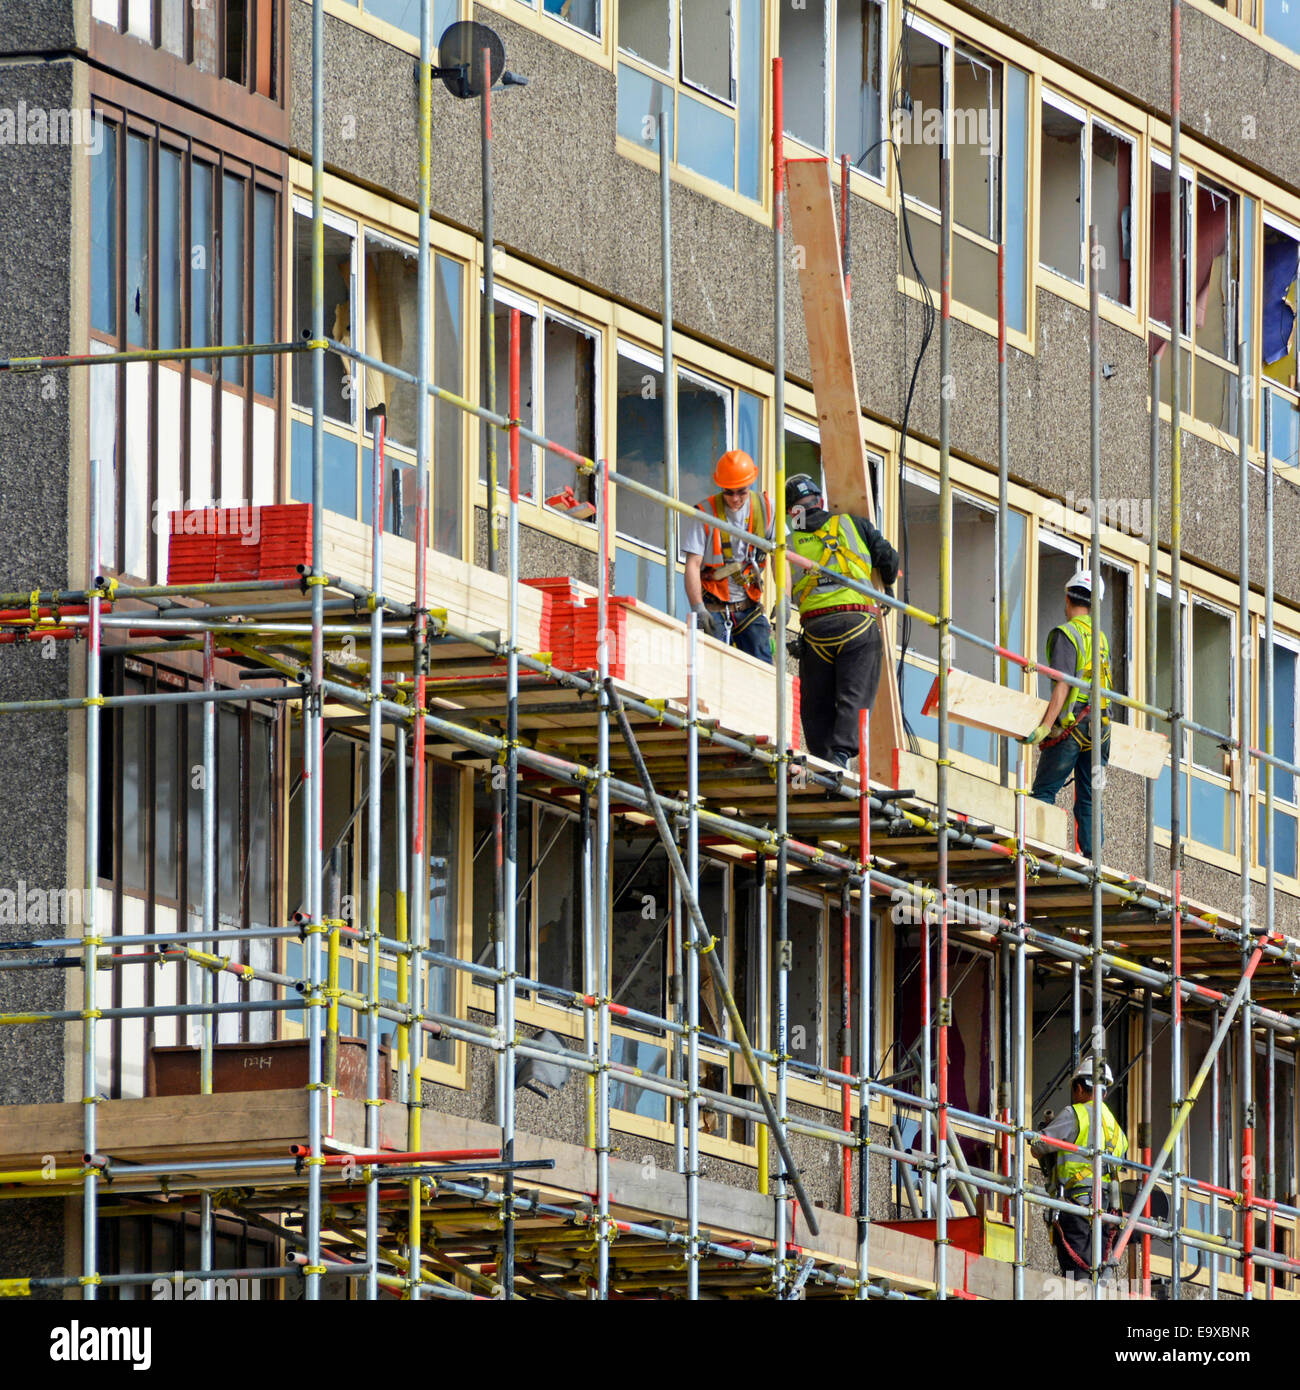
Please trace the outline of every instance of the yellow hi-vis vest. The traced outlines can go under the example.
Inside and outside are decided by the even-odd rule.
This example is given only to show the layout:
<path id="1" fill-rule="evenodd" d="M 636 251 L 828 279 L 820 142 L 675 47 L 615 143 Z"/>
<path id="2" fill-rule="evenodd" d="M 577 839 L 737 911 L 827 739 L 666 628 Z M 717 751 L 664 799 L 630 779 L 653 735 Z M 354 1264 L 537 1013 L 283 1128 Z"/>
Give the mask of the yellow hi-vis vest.
<path id="1" fill-rule="evenodd" d="M 851 518 L 845 514 L 834 514 L 818 529 L 812 532 L 793 530 L 788 532 L 789 545 L 800 555 L 828 569 L 867 584 L 871 584 L 872 564 L 869 551 Z M 868 603 L 868 597 L 836 583 L 833 578 L 815 571 L 803 571 L 802 577 L 795 582 L 792 591 L 801 616 L 822 608 Z"/>
<path id="2" fill-rule="evenodd" d="M 1071 1188 L 1092 1188 L 1092 1160 L 1066 1151 L 1059 1151 L 1056 1167 L 1056 1176 L 1062 1191 L 1068 1194 Z M 1127 1154 L 1127 1136 L 1104 1101 L 1102 1105 L 1103 1153 L 1122 1158 Z M 1089 1148 L 1092 1111 L 1092 1102 L 1084 1102 L 1073 1105 L 1078 1122 L 1078 1136 L 1075 1142 L 1081 1148 Z M 1119 1175 L 1116 1169 L 1108 1165 L 1102 1165 L 1102 1182 L 1119 1182 Z"/>
<path id="3" fill-rule="evenodd" d="M 1076 677 L 1086 682 L 1091 680 L 1093 664 L 1093 639 L 1090 614 L 1070 618 L 1055 629 L 1063 634 L 1076 650 Z M 1061 713 L 1061 721 L 1072 715 L 1071 723 L 1083 717 L 1090 707 L 1090 691 L 1071 686 L 1068 697 Z M 1105 690 L 1113 688 L 1107 634 L 1103 631 L 1100 635 L 1101 684 Z M 1100 702 L 1103 726 L 1109 722 L 1108 709 L 1110 701 L 1104 694 Z"/>

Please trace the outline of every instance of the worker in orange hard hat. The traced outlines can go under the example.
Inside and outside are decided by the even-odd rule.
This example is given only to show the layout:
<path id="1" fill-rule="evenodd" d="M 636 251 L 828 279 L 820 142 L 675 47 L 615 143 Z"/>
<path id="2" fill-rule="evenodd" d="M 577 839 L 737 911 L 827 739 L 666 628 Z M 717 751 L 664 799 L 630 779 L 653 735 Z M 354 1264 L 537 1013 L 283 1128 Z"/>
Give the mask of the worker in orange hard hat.
<path id="1" fill-rule="evenodd" d="M 702 631 L 770 664 L 772 657 L 771 627 L 763 608 L 763 575 L 768 553 L 708 522 L 709 517 L 771 540 L 774 536 L 774 513 L 769 495 L 753 490 L 760 471 L 752 458 L 741 449 L 726 451 L 718 460 L 712 477 L 720 492 L 698 504 L 699 519 L 682 523 L 681 547 L 686 558 L 684 579 L 687 598 L 700 623 Z"/>

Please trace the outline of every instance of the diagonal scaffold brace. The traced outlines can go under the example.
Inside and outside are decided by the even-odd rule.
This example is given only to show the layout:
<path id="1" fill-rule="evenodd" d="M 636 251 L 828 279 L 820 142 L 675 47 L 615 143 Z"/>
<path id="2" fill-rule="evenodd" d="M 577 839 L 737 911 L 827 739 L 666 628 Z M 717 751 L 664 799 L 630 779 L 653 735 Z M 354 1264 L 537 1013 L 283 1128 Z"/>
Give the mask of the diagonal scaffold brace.
<path id="1" fill-rule="evenodd" d="M 781 1119 L 777 1115 L 724 971 L 717 965 L 710 949 L 711 937 L 649 773 L 613 681 L 607 678 L 604 683 L 607 697 L 636 770 L 639 783 L 688 912 L 693 941 L 698 952 L 708 964 L 714 986 L 721 998 L 771 1131 L 810 1233 L 819 1235 L 819 1225 L 814 1208 L 804 1189 Z"/>

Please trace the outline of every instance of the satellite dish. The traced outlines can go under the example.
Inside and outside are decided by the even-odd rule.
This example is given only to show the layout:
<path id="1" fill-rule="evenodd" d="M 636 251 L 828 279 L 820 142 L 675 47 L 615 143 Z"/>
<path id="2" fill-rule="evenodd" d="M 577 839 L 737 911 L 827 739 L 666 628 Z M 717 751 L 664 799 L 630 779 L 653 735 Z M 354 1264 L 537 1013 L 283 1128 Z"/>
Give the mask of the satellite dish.
<path id="1" fill-rule="evenodd" d="M 483 50 L 488 49 L 492 85 L 500 81 L 505 71 L 504 45 L 496 32 L 487 26 L 473 21 L 459 21 L 449 26 L 440 40 L 438 68 L 435 72 L 454 96 L 463 99 L 482 95 L 488 85 Z"/>

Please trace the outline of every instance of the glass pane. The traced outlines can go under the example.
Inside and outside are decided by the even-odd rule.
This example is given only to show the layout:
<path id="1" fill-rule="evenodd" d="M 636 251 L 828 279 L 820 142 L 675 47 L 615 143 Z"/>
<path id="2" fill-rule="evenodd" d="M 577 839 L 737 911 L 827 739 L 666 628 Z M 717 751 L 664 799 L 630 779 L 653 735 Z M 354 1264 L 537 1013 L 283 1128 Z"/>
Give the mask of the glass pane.
<path id="1" fill-rule="evenodd" d="M 1132 198 L 1133 168 L 1133 143 L 1094 121 L 1092 129 L 1091 158 L 1091 219 L 1097 230 L 1098 246 L 1097 276 L 1099 293 L 1120 304 L 1131 306 L 1133 302 L 1132 257 L 1133 253 Z"/>
<path id="2" fill-rule="evenodd" d="M 944 71 L 945 50 L 936 42 L 905 24 L 903 44 L 903 68 L 907 88 L 902 96 L 903 110 L 895 125 L 901 156 L 903 185 L 909 195 L 937 209 L 940 202 L 940 178 L 945 116 Z"/>
<path id="3" fill-rule="evenodd" d="M 761 440 L 763 413 L 763 403 L 760 398 L 740 389 L 737 395 L 736 447 L 744 451 L 761 464 L 763 450 Z M 761 488 L 763 480 L 760 466 L 760 477 L 756 481 Z"/>
<path id="4" fill-rule="evenodd" d="M 544 431 L 547 438 L 585 457 L 596 457 L 595 421 L 599 389 L 597 336 L 547 316 L 544 331 Z M 578 501 L 589 501 L 592 493 L 592 478 L 579 475 L 575 465 L 556 455 L 546 452 L 543 457 L 543 498 L 559 497 L 568 486 Z M 566 500 L 555 504 L 564 508 Z"/>
<path id="5" fill-rule="evenodd" d="M 600 37 L 600 18 L 603 0 L 544 0 L 544 11 L 561 19 L 595 37 Z"/>
<path id="6" fill-rule="evenodd" d="M 117 333 L 118 238 L 117 227 L 117 128 L 104 122 L 102 146 L 91 159 L 92 209 L 91 324 L 95 330 L 110 335 Z"/>
<path id="7" fill-rule="evenodd" d="M 1170 710 L 1173 701 L 1172 682 L 1172 637 L 1170 613 L 1172 604 L 1167 596 L 1159 595 L 1157 601 L 1157 655 L 1155 703 L 1161 710 Z"/>
<path id="8" fill-rule="evenodd" d="M 619 470 L 634 480 L 662 490 L 664 486 L 664 416 L 662 371 L 620 355 L 618 362 L 616 447 Z M 619 533 L 645 542 L 662 550 L 664 532 L 663 509 L 653 501 L 624 490 L 616 496 L 616 524 Z"/>
<path id="9" fill-rule="evenodd" d="M 122 886 L 124 890 L 144 893 L 147 888 L 148 821 L 152 799 L 147 780 L 146 722 L 147 712 L 142 706 L 122 708 L 122 809 L 121 832 L 122 856 Z M 124 695 L 139 695 L 145 693 L 141 682 L 127 680 L 124 685 Z"/>
<path id="10" fill-rule="evenodd" d="M 664 1078 L 667 1074 L 667 1051 L 661 1046 L 615 1034 L 610 1039 L 610 1060 L 651 1077 Z M 614 1108 L 661 1121 L 667 1117 L 667 1097 L 629 1081 L 619 1080 L 619 1071 L 613 1071 L 610 1092 L 611 1104 Z"/>
<path id="11" fill-rule="evenodd" d="M 161 37 L 163 49 L 183 59 L 185 50 L 185 30 L 186 0 L 163 0 L 161 19 Z"/>
<path id="12" fill-rule="evenodd" d="M 214 237 L 213 232 L 214 171 L 213 166 L 194 160 L 191 175 L 190 319 L 189 347 L 211 346 L 214 341 L 215 308 L 213 298 Z M 210 363 L 204 359 L 193 359 L 194 371 L 210 371 Z"/>
<path id="13" fill-rule="evenodd" d="M 581 988 L 581 872 L 580 843 L 576 822 L 543 811 L 540 822 L 538 848 L 539 854 L 545 851 L 558 831 L 558 838 L 542 860 L 537 879 L 538 920 L 538 978 L 544 982 L 575 990 Z"/>
<path id="14" fill-rule="evenodd" d="M 1084 208 L 1083 161 L 1083 123 L 1044 101 L 1042 108 L 1041 143 L 1040 263 L 1077 283 L 1083 283 Z"/>
<path id="15" fill-rule="evenodd" d="M 1269 454 L 1279 466 L 1293 468 L 1300 464 L 1300 409 L 1292 398 L 1277 390 L 1268 390 L 1266 394 L 1269 414 Z"/>
<path id="16" fill-rule="evenodd" d="M 1172 307 L 1170 263 L 1171 245 L 1170 209 L 1172 200 L 1172 173 L 1153 162 L 1150 167 L 1151 182 L 1149 275 L 1150 279 L 1150 316 L 1157 322 L 1169 324 Z M 1183 177 L 1180 181 L 1181 194 L 1180 199 L 1182 226 L 1180 249 L 1181 257 L 1182 329 L 1185 336 L 1189 334 L 1190 302 L 1188 273 L 1191 226 L 1190 181 Z"/>
<path id="17" fill-rule="evenodd" d="M 355 519 L 357 515 L 357 469 L 356 446 L 353 440 L 341 437 L 326 430 L 324 434 L 324 504 L 327 509 Z M 309 449 L 311 433 L 308 426 L 307 435 Z"/>
<path id="18" fill-rule="evenodd" d="M 1295 52 L 1300 52 L 1300 6 L 1295 5 L 1294 0 L 1263 0 L 1264 10 L 1264 33 Z"/>
<path id="19" fill-rule="evenodd" d="M 509 416 L 511 308 L 498 300 L 494 305 L 495 391 L 496 414 Z M 535 429 L 534 402 L 535 377 L 534 352 L 535 318 L 521 311 L 519 318 L 520 420 L 529 429 Z M 508 432 L 484 424 L 481 434 L 479 472 L 480 482 L 487 484 L 489 471 L 489 441 L 495 447 L 497 484 L 500 489 L 508 489 L 510 461 Z M 521 441 L 519 451 L 519 487 L 521 496 L 533 496 L 535 491 L 536 449 Z"/>
<path id="20" fill-rule="evenodd" d="M 793 954 L 793 965 L 788 977 L 788 1003 L 787 1018 L 789 1053 L 796 1061 L 816 1065 L 823 1061 L 822 1039 L 825 1003 L 822 978 L 822 944 L 824 912 L 821 907 L 791 897 L 787 904 L 787 931 Z M 771 982 L 771 999 L 769 1016 L 773 1021 L 773 1044 L 775 1045 L 775 1022 L 777 1015 L 777 975 L 774 970 Z"/>
<path id="21" fill-rule="evenodd" d="M 761 199 L 765 143 L 762 127 L 762 110 L 764 79 L 764 0 L 740 0 L 740 32 L 738 46 L 738 105 L 739 127 L 738 192 L 755 201 Z"/>
<path id="22" fill-rule="evenodd" d="M 177 896 L 178 845 L 179 837 L 179 810 L 182 794 L 182 771 L 180 759 L 178 705 L 159 705 L 155 712 L 155 892 L 159 898 L 174 900 Z"/>
<path id="23" fill-rule="evenodd" d="M 618 42 L 620 48 L 665 71 L 669 70 L 670 56 L 669 0 L 618 0 Z M 620 69 L 620 90 L 623 84 L 623 73 L 630 70 Z"/>
<path id="24" fill-rule="evenodd" d="M 244 310 L 244 220 L 245 180 L 226 174 L 223 179 L 222 300 L 222 333 L 224 345 L 232 346 L 246 342 Z M 243 384 L 244 376 L 244 359 L 237 357 L 223 358 L 222 374 L 225 381 Z"/>
<path id="25" fill-rule="evenodd" d="M 1236 435 L 1239 410 L 1239 398 L 1240 382 L 1237 373 L 1199 354 L 1195 362 L 1194 413 L 1196 418 L 1230 435 Z"/>
<path id="26" fill-rule="evenodd" d="M 1221 733 L 1231 733 L 1232 687 L 1235 668 L 1231 620 L 1226 616 L 1195 602 L 1192 606 L 1191 627 L 1191 716 L 1196 722 Z M 1197 732 L 1192 739 L 1192 759 L 1197 765 L 1221 774 L 1224 770 L 1224 753 L 1215 740 Z"/>
<path id="27" fill-rule="evenodd" d="M 242 860 L 244 849 L 241 716 L 234 709 L 217 706 L 217 757 L 219 785 L 217 831 L 218 861 L 217 866 L 218 910 L 225 923 L 240 923 L 242 919 L 241 885 L 244 866 Z"/>
<path id="28" fill-rule="evenodd" d="M 432 546 L 443 553 L 460 556 L 462 545 L 463 478 L 462 471 L 464 418 L 458 407 L 440 400 L 434 406 L 434 477 L 432 491 Z M 445 256 L 435 257 L 434 296 L 434 374 L 437 385 L 460 395 L 464 390 L 464 269 L 460 263 Z M 403 506 L 403 535 L 414 536 L 414 498 Z M 415 485 L 414 471 L 410 469 L 402 481 Z"/>
<path id="29" fill-rule="evenodd" d="M 840 0 L 836 10 L 836 53 L 834 141 L 836 158 L 847 153 L 852 164 L 874 178 L 882 178 L 884 155 L 882 136 L 882 85 L 883 76 L 880 7 L 872 0 Z"/>
<path id="30" fill-rule="evenodd" d="M 419 304 L 417 290 L 418 258 L 414 248 L 395 248 L 391 243 L 367 236 L 365 246 L 365 319 L 361 350 L 402 371 L 418 374 Z M 368 367 L 364 371 L 366 428 L 373 429 L 376 415 L 382 411 L 386 414 L 386 440 L 413 450 L 417 443 L 418 387 L 390 377 Z"/>
<path id="31" fill-rule="evenodd" d="M 1292 388 L 1296 386 L 1296 362 L 1295 327 L 1297 303 L 1297 254 L 1300 247 L 1294 238 L 1266 225 L 1264 231 L 1261 341 L 1264 376 Z"/>
<path id="32" fill-rule="evenodd" d="M 733 38 L 732 0 L 680 0 L 681 48 L 681 76 L 683 80 L 726 102 L 733 102 L 735 98 L 731 61 Z"/>
<path id="33" fill-rule="evenodd" d="M 677 159 L 680 164 L 728 188 L 734 187 L 735 123 L 731 116 L 682 93 L 679 97 L 681 125 L 677 148 Z"/>
<path id="34" fill-rule="evenodd" d="M 351 344 L 352 278 L 352 238 L 346 233 L 328 225 L 324 226 L 324 333 L 343 343 Z M 294 215 L 294 339 L 312 336 L 312 262 L 310 217 Z M 338 354 L 326 353 L 324 407 L 326 417 L 352 425 L 355 376 Z M 312 408 L 313 353 L 298 353 L 293 357 L 293 398 L 295 404 L 307 410 Z"/>
<path id="35" fill-rule="evenodd" d="M 1192 777 L 1190 785 L 1189 832 L 1192 839 L 1227 852 L 1234 848 L 1235 797 L 1225 787 L 1208 782 L 1198 777 Z"/>
<path id="36" fill-rule="evenodd" d="M 459 825 L 458 821 L 460 774 L 457 769 L 431 760 L 428 764 L 429 886 L 428 934 L 430 948 L 447 955 L 457 955 Z M 427 978 L 427 1006 L 436 1012 L 455 1013 L 455 978 L 451 968 L 430 965 Z M 438 1040 L 426 1034 L 426 1056 L 447 1063 L 454 1061 L 455 1043 L 451 1040 Z"/>
<path id="37" fill-rule="evenodd" d="M 126 323 L 128 344 L 147 345 L 150 341 L 150 264 L 149 257 L 150 199 L 149 140 L 129 135 L 127 147 L 126 244 Z"/>
<path id="38" fill-rule="evenodd" d="M 258 188 L 255 194 L 255 211 L 252 301 L 254 340 L 260 343 L 273 342 L 276 336 L 276 195 L 271 190 Z M 253 358 L 254 390 L 260 394 L 270 396 L 275 394 L 277 357 L 269 355 Z"/>
<path id="39" fill-rule="evenodd" d="M 1278 813 L 1275 805 L 1273 834 L 1271 839 L 1273 867 L 1278 874 L 1297 877 L 1297 822 L 1293 817 Z M 1256 849 L 1256 863 L 1267 865 L 1269 841 L 1267 806 L 1261 801 L 1259 808 L 1258 835 Z"/>
<path id="40" fill-rule="evenodd" d="M 827 55 L 827 0 L 781 0 L 779 41 L 784 73 L 784 121 L 786 133 L 817 150 L 826 149 Z"/>
<path id="41" fill-rule="evenodd" d="M 997 250 L 969 240 L 963 235 L 955 233 L 952 240 L 953 268 L 953 297 L 961 302 L 995 320 L 997 315 Z"/>
<path id="42" fill-rule="evenodd" d="M 1197 286 L 1195 344 L 1230 362 L 1237 362 L 1238 340 L 1237 306 L 1239 302 L 1237 251 L 1238 224 L 1236 195 L 1201 177 L 1197 187 Z"/>
<path id="43" fill-rule="evenodd" d="M 158 347 L 165 348 L 181 346 L 181 307 L 184 266 L 181 194 L 181 173 L 182 157 L 178 152 L 160 146 L 158 194 L 159 210 L 158 241 Z"/>
<path id="44" fill-rule="evenodd" d="M 673 93 L 671 88 L 624 64 L 620 64 L 618 72 L 618 103 L 617 126 L 619 135 L 636 142 L 648 150 L 658 153 L 658 116 L 662 111 L 667 117 L 669 149 L 671 154 L 673 143 Z"/>
<path id="45" fill-rule="evenodd" d="M 1294 762 L 1296 749 L 1296 690 L 1297 654 L 1275 643 L 1273 668 L 1274 716 L 1272 733 L 1273 753 L 1286 761 Z M 1257 667 L 1259 696 L 1257 746 L 1268 752 L 1267 707 L 1266 643 L 1261 640 Z M 1273 768 L 1273 790 L 1275 799 L 1296 803 L 1295 775 L 1285 770 Z M 1262 793 L 1265 787 L 1266 764 L 1257 765 L 1256 783 Z"/>
<path id="46" fill-rule="evenodd" d="M 274 779 L 272 762 L 273 748 L 271 725 L 265 720 L 254 717 L 251 726 L 252 736 L 248 754 L 250 788 L 249 859 L 248 883 L 251 925 L 270 925 L 273 910 L 272 845 Z"/>
<path id="47" fill-rule="evenodd" d="M 700 502 L 715 492 L 712 476 L 717 460 L 729 445 L 729 417 L 730 391 L 679 372 L 677 388 L 679 497 L 684 501 Z M 662 519 L 663 508 L 655 507 Z"/>
<path id="48" fill-rule="evenodd" d="M 953 221 L 993 241 L 999 240 L 1001 195 L 999 176 L 1001 129 L 1001 66 L 993 59 L 960 45 L 954 53 L 954 90 L 952 143 Z"/>
<path id="49" fill-rule="evenodd" d="M 1009 65 L 1006 70 L 1006 149 L 1004 159 L 1005 201 L 1005 312 L 1008 327 L 1027 333 L 1027 280 L 1029 201 L 1027 193 L 1027 162 L 1029 86 L 1028 74 Z"/>

